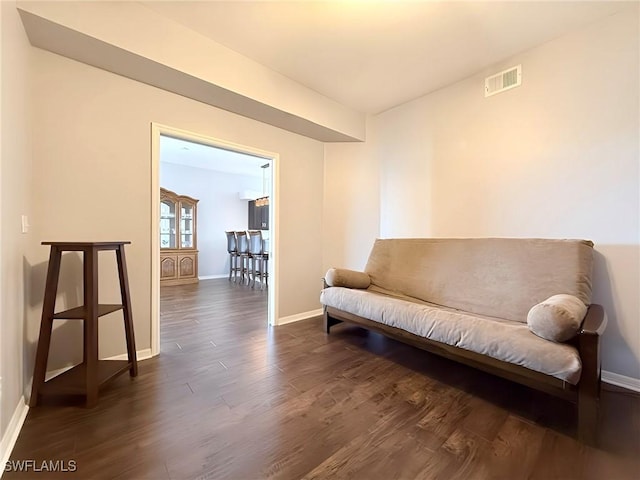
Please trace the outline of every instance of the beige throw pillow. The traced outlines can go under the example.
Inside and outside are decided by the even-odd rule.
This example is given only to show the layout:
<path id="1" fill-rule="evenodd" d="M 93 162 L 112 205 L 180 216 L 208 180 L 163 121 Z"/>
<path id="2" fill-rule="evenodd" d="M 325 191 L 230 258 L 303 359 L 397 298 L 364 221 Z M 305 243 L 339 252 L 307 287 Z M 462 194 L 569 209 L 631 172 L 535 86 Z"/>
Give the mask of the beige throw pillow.
<path id="1" fill-rule="evenodd" d="M 330 268 L 325 275 L 325 281 L 330 286 L 351 288 L 362 289 L 367 289 L 370 285 L 370 278 L 367 273 L 345 269 L 335 268 Z"/>
<path id="2" fill-rule="evenodd" d="M 576 335 L 585 316 L 587 311 L 587 306 L 578 298 L 574 296 L 566 294 L 559 294 L 550 297 L 542 302 L 532 307 L 528 313 L 527 319 L 527 323 L 531 331 L 539 337 L 556 342 L 563 342 L 568 340 Z"/>

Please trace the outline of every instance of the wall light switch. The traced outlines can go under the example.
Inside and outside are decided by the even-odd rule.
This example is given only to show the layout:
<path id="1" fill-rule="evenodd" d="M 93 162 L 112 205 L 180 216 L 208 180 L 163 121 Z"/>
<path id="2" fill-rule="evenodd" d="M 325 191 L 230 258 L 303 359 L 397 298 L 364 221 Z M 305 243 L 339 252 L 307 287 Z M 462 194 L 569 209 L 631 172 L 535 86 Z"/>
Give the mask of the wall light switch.
<path id="1" fill-rule="evenodd" d="M 29 224 L 27 215 L 22 215 L 21 220 L 21 232 L 24 234 L 28 233 L 30 225 Z"/>

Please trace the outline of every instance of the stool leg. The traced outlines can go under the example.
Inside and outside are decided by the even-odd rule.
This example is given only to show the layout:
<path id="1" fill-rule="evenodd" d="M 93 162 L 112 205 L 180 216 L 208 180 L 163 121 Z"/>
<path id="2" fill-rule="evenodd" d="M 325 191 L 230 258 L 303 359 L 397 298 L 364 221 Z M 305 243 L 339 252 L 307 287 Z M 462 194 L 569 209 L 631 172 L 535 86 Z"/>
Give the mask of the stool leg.
<path id="1" fill-rule="evenodd" d="M 256 259 L 253 255 L 251 258 L 251 275 L 252 279 L 251 284 L 251 288 L 255 288 L 256 276 Z"/>
<path id="2" fill-rule="evenodd" d="M 262 288 L 261 271 L 262 265 L 261 261 L 262 263 L 261 257 L 258 256 L 255 260 L 255 263 L 253 269 L 253 284 L 255 288 L 256 280 L 260 280 L 260 288 Z"/>
<path id="3" fill-rule="evenodd" d="M 269 260 L 270 259 L 266 258 L 264 260 L 264 270 L 263 275 L 264 273 L 264 279 L 265 287 L 268 288 L 268 264 Z"/>
<path id="4" fill-rule="evenodd" d="M 235 261 L 234 278 L 234 283 L 238 283 L 240 282 L 241 274 L 241 267 L 242 257 L 238 254 Z"/>
<path id="5" fill-rule="evenodd" d="M 83 278 L 84 294 L 84 306 L 86 310 L 86 316 L 84 322 L 84 345 L 83 360 L 86 370 L 86 408 L 94 407 L 97 403 L 98 399 L 99 380 L 98 375 L 98 251 L 94 248 L 87 248 L 84 252 L 84 274 Z"/>
<path id="6" fill-rule="evenodd" d="M 238 262 L 239 258 L 237 254 L 236 253 L 233 257 L 232 261 L 233 265 L 233 282 L 236 283 L 237 283 L 238 273 Z"/>
<path id="7" fill-rule="evenodd" d="M 120 245 L 116 253 L 120 283 L 121 295 L 123 307 L 124 324 L 125 330 L 128 358 L 130 365 L 130 376 L 134 377 L 138 375 L 137 356 L 132 318 L 132 312 L 127 272 L 126 262 L 125 258 L 124 245 Z"/>
<path id="8" fill-rule="evenodd" d="M 58 284 L 61 259 L 61 252 L 56 246 L 51 246 L 50 255 L 46 280 L 42 313 L 39 337 L 35 361 L 31 395 L 29 405 L 33 407 L 37 406 L 39 389 L 44 384 L 50 344 L 53 318 L 55 311 L 55 304 Z"/>

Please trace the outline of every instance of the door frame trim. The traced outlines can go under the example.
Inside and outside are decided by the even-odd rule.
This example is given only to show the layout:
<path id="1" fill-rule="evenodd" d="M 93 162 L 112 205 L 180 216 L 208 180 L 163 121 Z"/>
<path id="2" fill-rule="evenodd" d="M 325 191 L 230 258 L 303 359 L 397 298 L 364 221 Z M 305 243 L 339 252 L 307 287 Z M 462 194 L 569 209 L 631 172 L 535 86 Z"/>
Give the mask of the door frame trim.
<path id="1" fill-rule="evenodd" d="M 271 181 L 271 196 L 269 204 L 269 217 L 270 221 L 269 246 L 270 251 L 269 270 L 268 307 L 268 325 L 276 325 L 278 317 L 277 293 L 279 288 L 278 277 L 278 259 L 279 219 L 278 213 L 279 191 L 279 154 L 249 146 L 238 144 L 206 135 L 196 133 L 152 122 L 151 127 L 151 284 L 151 355 L 156 357 L 160 352 L 160 252 L 159 229 L 160 220 L 159 216 L 160 200 L 160 139 L 162 135 L 214 147 L 263 158 L 270 161 L 272 170 Z"/>

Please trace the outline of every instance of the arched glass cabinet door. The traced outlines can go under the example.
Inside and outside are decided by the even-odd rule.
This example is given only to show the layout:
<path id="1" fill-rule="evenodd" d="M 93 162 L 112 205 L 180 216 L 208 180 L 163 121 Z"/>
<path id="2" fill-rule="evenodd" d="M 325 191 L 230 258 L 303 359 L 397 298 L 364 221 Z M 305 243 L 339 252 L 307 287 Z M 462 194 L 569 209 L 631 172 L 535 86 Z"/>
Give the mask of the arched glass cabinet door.
<path id="1" fill-rule="evenodd" d="M 176 235 L 176 203 L 168 199 L 161 199 L 160 208 L 160 248 L 177 248 Z"/>
<path id="2" fill-rule="evenodd" d="M 181 204 L 181 212 L 180 221 L 181 219 L 180 229 L 181 241 L 180 248 L 194 248 L 194 239 L 195 227 L 194 209 L 192 204 L 182 201 Z"/>

